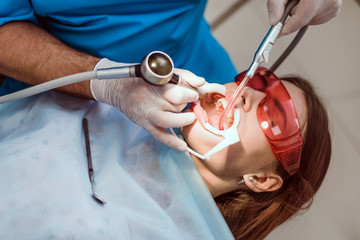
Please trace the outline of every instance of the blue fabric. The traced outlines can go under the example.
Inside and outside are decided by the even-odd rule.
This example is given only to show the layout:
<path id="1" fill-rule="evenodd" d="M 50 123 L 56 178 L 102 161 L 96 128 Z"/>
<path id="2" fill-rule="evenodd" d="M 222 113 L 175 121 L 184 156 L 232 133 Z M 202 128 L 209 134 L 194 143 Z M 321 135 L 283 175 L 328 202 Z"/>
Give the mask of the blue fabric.
<path id="1" fill-rule="evenodd" d="M 149 51 L 160 50 L 170 55 L 176 67 L 189 70 L 211 82 L 225 83 L 233 80 L 236 71 L 228 55 L 212 35 L 208 25 L 203 16 L 206 0 L 189 0 L 185 1 L 175 0 L 87 0 L 30 0 L 0 0 L 0 25 L 10 21 L 21 20 L 27 20 L 39 24 L 65 43 L 74 48 L 98 57 L 106 57 L 114 61 L 128 63 L 139 62 Z"/>
<path id="2" fill-rule="evenodd" d="M 160 143 L 145 131 L 131 122 L 114 107 L 53 92 L 46 93 L 0 105 L 0 174 L 1 178 L 0 191 L 0 236 L 1 240 L 65 239 L 114 240 L 125 239 L 188 240 L 195 239 L 220 240 L 234 239 L 204 182 L 188 154 L 176 151 Z M 95 180 L 95 192 L 102 198 L 108 202 L 104 207 L 92 200 L 87 168 L 87 162 L 82 123 L 84 116 L 88 119 L 89 133 Z"/>
<path id="3" fill-rule="evenodd" d="M 0 89 L 0 96 L 4 95 L 29 87 L 29 85 L 12 79 L 10 78 L 5 78 L 4 82 L 1 84 Z"/>

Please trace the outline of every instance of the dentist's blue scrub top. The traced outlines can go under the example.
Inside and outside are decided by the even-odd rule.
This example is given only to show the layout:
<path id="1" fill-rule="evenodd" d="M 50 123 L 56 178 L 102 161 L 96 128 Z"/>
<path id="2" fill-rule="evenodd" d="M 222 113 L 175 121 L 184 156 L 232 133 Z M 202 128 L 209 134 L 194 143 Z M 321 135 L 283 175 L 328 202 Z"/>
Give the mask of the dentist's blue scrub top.
<path id="1" fill-rule="evenodd" d="M 66 44 L 76 49 L 101 58 L 105 57 L 117 62 L 132 63 L 139 62 L 148 53 L 154 50 L 160 50 L 166 52 L 173 60 L 176 67 L 189 70 L 199 76 L 203 77 L 209 82 L 225 83 L 233 80 L 236 71 L 228 55 L 212 35 L 209 27 L 203 16 L 207 0 L 82 0 L 0 0 L 0 26 L 10 21 L 25 20 L 33 22 L 43 27 Z M 11 79 L 7 78 L 5 82 L 0 88 L 0 95 L 8 93 L 22 88 L 22 84 Z"/>

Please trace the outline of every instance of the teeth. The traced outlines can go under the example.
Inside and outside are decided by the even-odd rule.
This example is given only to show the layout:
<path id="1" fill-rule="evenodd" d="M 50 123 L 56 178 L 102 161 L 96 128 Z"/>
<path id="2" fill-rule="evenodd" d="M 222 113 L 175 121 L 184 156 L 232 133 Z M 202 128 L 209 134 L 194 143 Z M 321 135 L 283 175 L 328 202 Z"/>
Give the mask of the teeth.
<path id="1" fill-rule="evenodd" d="M 227 100 L 226 102 L 225 98 L 220 98 L 222 99 L 218 99 L 216 103 L 216 110 L 219 112 L 225 111 L 223 110 L 225 109 L 227 105 Z"/>
<path id="2" fill-rule="evenodd" d="M 219 101 L 222 105 L 224 109 L 225 109 L 227 105 L 227 100 L 226 102 L 225 98 L 220 98 L 222 99 L 219 99 L 218 103 Z"/>
<path id="3" fill-rule="evenodd" d="M 216 103 L 216 108 L 219 113 L 222 113 L 225 109 L 228 104 L 225 98 L 223 98 L 219 99 Z M 231 109 L 227 114 L 225 119 L 226 119 L 227 124 L 230 126 L 232 125 L 234 120 L 233 112 Z"/>
<path id="4" fill-rule="evenodd" d="M 230 112 L 226 115 L 226 120 L 229 125 L 231 126 L 233 124 L 234 118 L 232 111 L 228 111 Z"/>

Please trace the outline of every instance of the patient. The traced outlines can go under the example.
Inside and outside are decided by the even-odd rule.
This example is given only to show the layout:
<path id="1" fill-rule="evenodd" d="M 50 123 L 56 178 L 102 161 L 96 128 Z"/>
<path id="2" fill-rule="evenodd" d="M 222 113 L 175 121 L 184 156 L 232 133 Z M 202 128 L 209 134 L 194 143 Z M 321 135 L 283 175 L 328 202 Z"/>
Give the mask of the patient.
<path id="1" fill-rule="evenodd" d="M 202 160 L 192 154 L 192 157 L 199 171 L 222 213 L 236 239 L 263 239 L 275 228 L 299 211 L 310 207 L 312 198 L 319 188 L 326 174 L 329 164 L 331 152 L 331 141 L 329 132 L 327 112 L 309 82 L 297 77 L 286 77 L 281 79 L 290 95 L 297 112 L 303 140 L 302 151 L 299 145 L 302 141 L 296 126 L 291 125 L 287 102 L 281 104 L 280 101 L 288 100 L 277 86 L 270 90 L 270 83 L 264 79 L 277 77 L 264 68 L 260 68 L 239 97 L 237 106 L 240 110 L 240 122 L 237 129 L 240 137 L 239 142 L 213 155 L 210 161 Z M 190 147 L 202 155 L 219 142 L 219 137 L 206 131 L 199 120 L 192 125 L 183 129 L 183 134 Z M 276 133 L 278 125 L 286 131 L 290 131 L 290 135 L 283 140 L 275 135 L 273 141 L 269 140 L 265 134 L 269 135 L 268 130 L 263 125 L 263 120 L 272 125 Z M 202 106 L 211 120 L 217 125 L 216 119 L 219 119 L 219 112 L 216 105 L 203 102 Z M 234 91 L 238 85 L 234 83 L 228 83 L 227 89 Z M 263 100 L 266 94 L 262 90 L 269 89 L 267 102 Z M 240 81 L 244 76 L 244 72 L 235 78 Z M 281 153 L 274 153 L 279 149 Z M 220 97 L 214 96 L 215 100 Z"/>
<path id="2" fill-rule="evenodd" d="M 0 187 L 0 214 L 0 232 L 4 233 L 2 239 L 102 239 L 233 239 L 263 239 L 275 228 L 299 211 L 310 206 L 312 198 L 321 185 L 329 164 L 331 149 L 327 113 L 309 82 L 293 77 L 282 78 L 296 108 L 296 113 L 288 95 L 281 86 L 274 84 L 276 77 L 261 68 L 256 79 L 252 80 L 239 98 L 235 110 L 227 116 L 227 126 L 230 130 L 238 108 L 240 115 L 240 121 L 237 127 L 240 141 L 210 156 L 210 160 L 202 160 L 194 155 L 176 151 L 155 140 L 152 136 L 131 122 L 114 107 L 76 98 L 59 93 L 51 92 L 29 98 L 0 105 L 0 171 L 3 183 Z M 189 147 L 203 155 L 221 141 L 222 137 L 213 134 L 203 128 L 206 121 L 217 126 L 222 105 L 202 101 L 202 108 L 206 109 L 207 117 L 197 112 L 198 121 L 182 130 Z M 96 193 L 108 203 L 102 207 L 90 197 L 90 186 L 86 169 L 86 156 L 81 124 L 83 117 L 88 118 L 92 150 Z M 237 86 L 234 82 L 225 85 L 231 93 Z M 211 97 L 217 102 L 223 102 L 221 95 L 215 94 Z M 271 108 L 269 112 L 257 110 L 259 105 Z M 275 137 L 291 135 L 286 141 Z M 274 97 L 263 102 L 266 93 Z M 263 120 L 273 129 L 273 137 Z"/>

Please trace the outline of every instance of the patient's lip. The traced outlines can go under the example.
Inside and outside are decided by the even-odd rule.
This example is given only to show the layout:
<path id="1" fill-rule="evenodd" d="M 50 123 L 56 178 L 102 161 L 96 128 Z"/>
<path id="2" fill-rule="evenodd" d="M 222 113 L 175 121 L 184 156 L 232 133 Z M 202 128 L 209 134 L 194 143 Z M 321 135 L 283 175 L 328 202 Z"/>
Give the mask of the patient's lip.
<path id="1" fill-rule="evenodd" d="M 218 128 L 219 122 L 221 115 L 225 108 L 227 104 L 227 103 L 231 97 L 231 93 L 227 92 L 226 92 L 225 96 L 219 94 L 215 94 L 211 96 L 212 101 L 210 102 L 203 99 L 201 99 L 198 101 L 192 104 L 192 108 L 197 118 L 197 119 L 203 127 L 204 127 L 206 123 L 208 123 L 213 126 L 217 128 Z M 224 127 L 227 128 L 231 126 L 233 122 L 234 117 L 233 115 L 233 111 L 230 111 L 226 117 L 226 122 L 228 126 Z"/>

